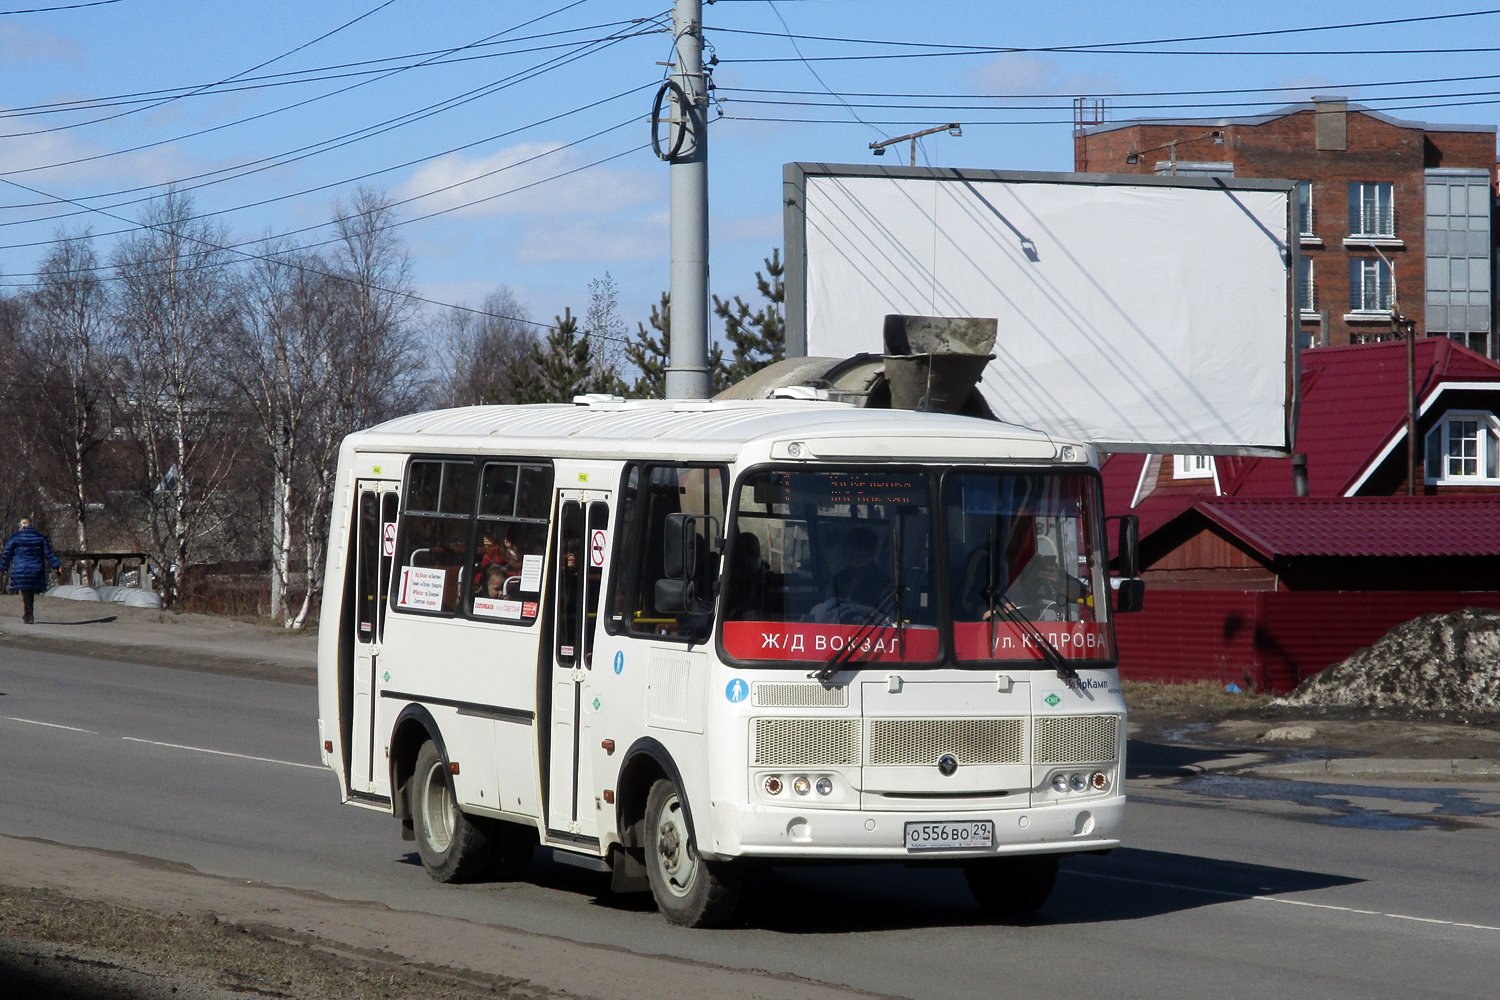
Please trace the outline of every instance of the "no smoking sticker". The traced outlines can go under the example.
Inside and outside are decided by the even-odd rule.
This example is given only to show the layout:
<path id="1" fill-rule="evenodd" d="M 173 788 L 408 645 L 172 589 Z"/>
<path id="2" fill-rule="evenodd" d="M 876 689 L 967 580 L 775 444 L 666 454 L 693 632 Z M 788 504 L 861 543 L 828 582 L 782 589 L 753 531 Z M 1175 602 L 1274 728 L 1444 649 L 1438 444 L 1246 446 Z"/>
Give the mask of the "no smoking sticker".
<path id="1" fill-rule="evenodd" d="M 394 557 L 396 545 L 397 524 L 394 522 L 387 522 L 383 524 L 382 543 L 382 552 L 384 557 L 389 558 Z"/>
<path id="2" fill-rule="evenodd" d="M 606 538 L 606 532 L 601 529 L 591 531 L 589 553 L 590 567 L 603 567 Z"/>

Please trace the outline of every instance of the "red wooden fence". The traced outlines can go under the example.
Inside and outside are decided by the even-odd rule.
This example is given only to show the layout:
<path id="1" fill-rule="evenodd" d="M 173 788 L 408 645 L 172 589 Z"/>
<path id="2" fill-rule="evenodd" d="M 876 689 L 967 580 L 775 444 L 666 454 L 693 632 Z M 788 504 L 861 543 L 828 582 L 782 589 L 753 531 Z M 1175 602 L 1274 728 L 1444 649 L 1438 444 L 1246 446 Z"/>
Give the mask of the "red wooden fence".
<path id="1" fill-rule="evenodd" d="M 1500 591 L 1473 592 L 1323 591 L 1246 592 L 1148 589 L 1144 611 L 1116 617 L 1121 677 L 1130 680 L 1235 683 L 1249 690 L 1288 692 L 1302 680 L 1374 642 L 1394 626 L 1424 613 L 1446 612 L 1472 605 L 1500 609 Z"/>

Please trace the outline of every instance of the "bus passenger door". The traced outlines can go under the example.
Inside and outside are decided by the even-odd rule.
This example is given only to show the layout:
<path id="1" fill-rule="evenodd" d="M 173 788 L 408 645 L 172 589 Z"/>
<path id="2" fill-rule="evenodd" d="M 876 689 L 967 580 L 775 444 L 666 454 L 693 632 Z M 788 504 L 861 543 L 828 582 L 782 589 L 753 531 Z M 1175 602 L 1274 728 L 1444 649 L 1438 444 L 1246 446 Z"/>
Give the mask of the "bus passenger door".
<path id="1" fill-rule="evenodd" d="M 379 683 L 378 676 L 382 637 L 394 555 L 399 482 L 362 481 L 357 484 L 355 547 L 355 588 L 354 643 L 351 718 L 345 774 L 352 794 L 374 795 L 381 784 L 377 779 L 376 768 L 385 766 L 383 759 L 377 763 L 375 749 L 378 742 L 375 731 Z"/>
<path id="2" fill-rule="evenodd" d="M 585 702 L 588 692 L 605 556 L 608 550 L 609 494 L 598 491 L 559 490 L 554 577 L 552 654 L 547 797 L 547 828 L 553 837 L 592 838 L 597 836 L 597 813 L 590 796 L 591 776 L 580 771 L 589 761 L 583 746 L 591 728 Z"/>

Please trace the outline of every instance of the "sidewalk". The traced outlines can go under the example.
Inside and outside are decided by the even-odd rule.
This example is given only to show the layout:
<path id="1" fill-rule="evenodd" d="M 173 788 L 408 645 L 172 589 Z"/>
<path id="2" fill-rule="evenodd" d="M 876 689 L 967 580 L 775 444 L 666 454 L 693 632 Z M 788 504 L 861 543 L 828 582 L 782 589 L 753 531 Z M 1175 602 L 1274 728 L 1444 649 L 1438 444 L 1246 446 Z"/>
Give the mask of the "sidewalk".
<path id="1" fill-rule="evenodd" d="M 397 911 L 378 903 L 339 900 L 319 893 L 202 874 L 185 865 L 22 838 L 0 837 L 0 885 L 53 890 L 69 898 L 115 904 L 164 916 L 211 914 L 207 919 L 252 930 L 295 945 L 361 958 L 393 970 L 426 967 L 458 974 L 471 972 L 531 986 L 512 994 L 624 1000 L 855 1000 L 874 997 L 863 991 L 772 973 L 739 969 L 585 943 L 414 911 Z M 202 956 L 208 970 L 227 961 L 224 954 Z M 258 985 L 287 981 L 277 975 Z"/>
<path id="2" fill-rule="evenodd" d="M 217 616 L 125 607 L 121 605 L 38 597 L 36 601 L 36 624 L 22 624 L 20 597 L 10 594 L 0 599 L 0 645 L 112 659 L 130 662 L 271 677 L 301 683 L 315 683 L 317 632 L 290 632 L 271 624 L 256 624 Z"/>

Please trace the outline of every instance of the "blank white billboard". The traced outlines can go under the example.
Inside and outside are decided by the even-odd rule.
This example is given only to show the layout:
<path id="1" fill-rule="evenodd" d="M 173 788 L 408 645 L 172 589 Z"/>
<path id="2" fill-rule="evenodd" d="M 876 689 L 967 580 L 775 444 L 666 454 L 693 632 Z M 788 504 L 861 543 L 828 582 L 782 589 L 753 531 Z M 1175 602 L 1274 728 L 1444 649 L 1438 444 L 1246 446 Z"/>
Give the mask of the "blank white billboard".
<path id="1" fill-rule="evenodd" d="M 986 369 L 981 388 L 997 417 L 1116 451 L 1266 453 L 1288 451 L 1293 321 L 1291 285 L 1296 249 L 1288 240 L 1291 181 L 1015 173 L 945 169 L 789 164 L 786 169 L 788 353 L 820 356 L 880 353 L 885 314 L 997 317 L 996 357 Z"/>

